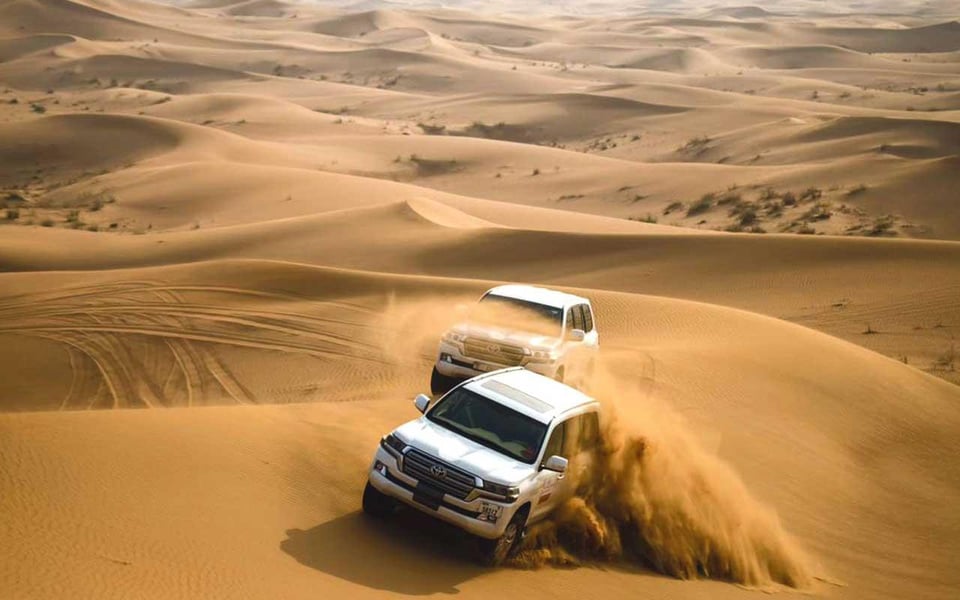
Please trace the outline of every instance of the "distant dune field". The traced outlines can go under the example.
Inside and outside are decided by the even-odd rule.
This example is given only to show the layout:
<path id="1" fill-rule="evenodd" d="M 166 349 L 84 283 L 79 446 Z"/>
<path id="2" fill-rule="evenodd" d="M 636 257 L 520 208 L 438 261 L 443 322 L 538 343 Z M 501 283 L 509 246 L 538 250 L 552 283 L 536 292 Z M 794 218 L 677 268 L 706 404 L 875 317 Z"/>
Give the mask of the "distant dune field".
<path id="1" fill-rule="evenodd" d="M 684 2 L 630 8 L 614 1 L 546 3 L 302 2 L 271 0 L 0 0 L 0 592 L 0 598 L 281 598 L 423 596 L 750 598 L 762 593 L 837 598 L 950 598 L 960 589 L 960 373 L 960 22 L 951 2 L 838 4 L 785 0 L 760 5 Z M 609 429 L 627 449 L 639 444 L 646 478 L 617 497 L 622 513 L 599 515 L 595 527 L 642 520 L 642 532 L 669 532 L 657 565 L 622 550 L 596 557 L 535 538 L 512 566 L 491 570 L 475 566 L 463 537 L 413 515 L 377 526 L 358 511 L 368 461 L 380 436 L 415 414 L 409 400 L 428 387 L 437 340 L 463 305 L 499 282 L 533 282 L 591 297 L 603 344 L 602 370 L 587 386 L 609 410 Z"/>

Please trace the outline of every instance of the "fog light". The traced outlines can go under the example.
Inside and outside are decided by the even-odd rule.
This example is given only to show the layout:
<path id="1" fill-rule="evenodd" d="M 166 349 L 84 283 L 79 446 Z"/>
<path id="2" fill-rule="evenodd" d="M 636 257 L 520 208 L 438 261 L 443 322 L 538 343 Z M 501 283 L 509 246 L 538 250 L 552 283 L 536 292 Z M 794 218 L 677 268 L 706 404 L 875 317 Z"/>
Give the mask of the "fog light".
<path id="1" fill-rule="evenodd" d="M 375 461 L 374 470 L 386 477 L 388 473 L 387 465 L 378 460 Z"/>
<path id="2" fill-rule="evenodd" d="M 442 362 L 452 362 L 452 360 L 451 355 L 450 355 L 446 353 L 442 353 L 440 358 Z"/>

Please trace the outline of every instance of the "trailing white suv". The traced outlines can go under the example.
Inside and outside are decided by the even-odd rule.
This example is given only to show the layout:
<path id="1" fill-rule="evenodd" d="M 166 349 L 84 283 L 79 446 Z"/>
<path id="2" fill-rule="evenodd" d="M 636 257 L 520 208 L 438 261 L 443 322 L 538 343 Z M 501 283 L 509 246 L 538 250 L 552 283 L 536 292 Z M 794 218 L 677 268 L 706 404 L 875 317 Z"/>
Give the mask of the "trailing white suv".
<path id="1" fill-rule="evenodd" d="M 413 403 L 424 415 L 405 424 L 383 437 L 374 457 L 363 496 L 363 511 L 374 516 L 387 516 L 403 503 L 478 536 L 484 562 L 495 566 L 508 557 L 522 537 L 525 527 L 548 516 L 557 506 L 572 495 L 579 473 L 588 466 L 599 437 L 599 403 L 575 389 L 530 371 L 517 367 L 480 375 L 457 386 L 430 406 L 430 397 L 420 394 Z"/>
<path id="2" fill-rule="evenodd" d="M 502 285 L 488 290 L 473 308 L 467 321 L 453 327 L 443 335 L 431 380 L 431 389 L 435 396 L 445 391 L 460 380 L 505 367 L 519 366 L 563 382 L 569 375 L 583 375 L 591 371 L 599 345 L 598 333 L 590 299 L 550 289 L 526 285 Z"/>

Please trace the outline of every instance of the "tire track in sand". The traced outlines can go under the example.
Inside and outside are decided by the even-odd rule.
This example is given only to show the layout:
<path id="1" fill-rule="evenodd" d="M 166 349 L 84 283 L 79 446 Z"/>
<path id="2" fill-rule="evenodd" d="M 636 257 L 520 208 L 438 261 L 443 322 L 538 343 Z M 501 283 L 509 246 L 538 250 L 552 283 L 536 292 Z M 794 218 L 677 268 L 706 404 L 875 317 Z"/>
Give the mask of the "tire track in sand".
<path id="1" fill-rule="evenodd" d="M 254 403 L 259 400 L 232 370 L 217 348 L 239 348 L 270 352 L 295 353 L 329 361 L 345 359 L 380 365 L 378 345 L 372 342 L 372 310 L 341 299 L 317 300 L 286 294 L 222 286 L 174 285 L 152 280 L 133 280 L 61 289 L 54 292 L 17 294 L 0 299 L 0 331 L 32 335 L 66 345 L 72 381 L 58 408 L 191 406 L 207 402 L 227 400 L 237 403 Z"/>

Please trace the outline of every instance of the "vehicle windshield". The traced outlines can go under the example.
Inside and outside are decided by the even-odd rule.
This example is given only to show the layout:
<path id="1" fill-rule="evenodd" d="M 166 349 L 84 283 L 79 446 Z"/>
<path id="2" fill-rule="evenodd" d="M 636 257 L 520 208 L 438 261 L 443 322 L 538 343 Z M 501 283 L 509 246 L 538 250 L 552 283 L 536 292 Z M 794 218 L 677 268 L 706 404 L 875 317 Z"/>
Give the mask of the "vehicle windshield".
<path id="1" fill-rule="evenodd" d="M 559 337 L 562 333 L 562 320 L 563 312 L 562 308 L 549 306 L 533 302 L 491 294 L 486 294 L 470 314 L 471 321 L 522 331 L 531 332 L 546 336 Z"/>
<path id="2" fill-rule="evenodd" d="M 546 425 L 481 395 L 461 387 L 449 392 L 427 415 L 428 419 L 455 433 L 516 460 L 532 465 L 537 457 L 547 429 Z"/>

